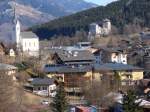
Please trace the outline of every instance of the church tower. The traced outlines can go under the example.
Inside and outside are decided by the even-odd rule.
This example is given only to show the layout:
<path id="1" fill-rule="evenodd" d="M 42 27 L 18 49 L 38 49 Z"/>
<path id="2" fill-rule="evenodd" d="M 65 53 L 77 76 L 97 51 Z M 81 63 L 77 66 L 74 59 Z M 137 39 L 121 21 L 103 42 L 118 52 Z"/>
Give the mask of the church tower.
<path id="1" fill-rule="evenodd" d="M 19 21 L 17 16 L 16 13 L 16 8 L 15 10 L 16 6 L 14 1 L 14 16 L 13 23 L 14 27 L 13 29 L 14 35 L 12 36 L 14 36 L 13 40 L 14 44 L 16 44 L 17 51 L 19 48 L 20 50 L 21 44 L 21 32 L 20 21 Z"/>
<path id="2" fill-rule="evenodd" d="M 17 46 L 17 48 L 20 47 L 21 41 L 21 37 L 20 32 L 21 34 L 20 24 L 19 20 L 16 20 L 15 27 L 15 42 Z"/>

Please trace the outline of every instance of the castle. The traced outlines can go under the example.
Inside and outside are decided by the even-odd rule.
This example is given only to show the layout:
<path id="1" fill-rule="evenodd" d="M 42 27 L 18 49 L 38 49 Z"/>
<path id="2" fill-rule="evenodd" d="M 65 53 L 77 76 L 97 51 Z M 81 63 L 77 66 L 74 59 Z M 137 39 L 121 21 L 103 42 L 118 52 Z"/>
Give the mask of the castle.
<path id="1" fill-rule="evenodd" d="M 109 19 L 104 19 L 103 21 L 98 23 L 94 23 L 90 24 L 89 29 L 89 39 L 94 39 L 96 37 L 100 37 L 109 35 L 111 31 L 111 23 Z"/>

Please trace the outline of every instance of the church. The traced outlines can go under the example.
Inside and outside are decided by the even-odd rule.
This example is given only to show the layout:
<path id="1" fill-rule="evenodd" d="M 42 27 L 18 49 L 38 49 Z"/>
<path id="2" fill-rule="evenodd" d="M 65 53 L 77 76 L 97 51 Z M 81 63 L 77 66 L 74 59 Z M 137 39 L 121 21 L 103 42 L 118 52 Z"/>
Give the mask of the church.
<path id="1" fill-rule="evenodd" d="M 35 57 L 39 56 L 39 39 L 37 35 L 31 31 L 23 31 L 22 33 L 21 29 L 21 25 L 19 20 L 17 19 L 15 19 L 14 23 L 15 24 L 14 27 L 13 33 L 14 32 L 13 36 L 14 36 L 13 38 L 14 42 L 16 45 L 16 49 L 19 55 L 20 54 L 22 53 L 23 55 L 30 56 L 37 56 Z"/>

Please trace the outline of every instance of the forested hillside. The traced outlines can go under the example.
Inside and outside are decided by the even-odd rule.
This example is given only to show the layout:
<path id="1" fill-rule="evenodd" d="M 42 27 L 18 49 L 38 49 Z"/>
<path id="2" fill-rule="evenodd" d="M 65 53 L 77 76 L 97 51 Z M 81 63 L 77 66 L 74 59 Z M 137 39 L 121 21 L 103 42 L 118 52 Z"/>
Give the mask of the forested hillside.
<path id="1" fill-rule="evenodd" d="M 140 26 L 149 27 L 150 27 L 150 0 L 118 0 L 120 1 L 113 2 L 109 4 L 106 6 L 102 6 L 74 14 L 73 15 L 57 19 L 41 25 L 33 27 L 32 30 L 42 38 L 42 39 L 47 38 L 47 39 L 53 36 L 64 35 L 64 36 L 69 35 L 70 36 L 74 35 L 76 31 L 85 30 L 83 31 L 88 31 L 88 25 L 93 22 L 101 21 L 104 18 L 109 18 L 112 22 L 112 24 L 116 26 L 119 30 L 121 33 L 123 29 L 123 27 L 127 24 L 139 24 Z"/>

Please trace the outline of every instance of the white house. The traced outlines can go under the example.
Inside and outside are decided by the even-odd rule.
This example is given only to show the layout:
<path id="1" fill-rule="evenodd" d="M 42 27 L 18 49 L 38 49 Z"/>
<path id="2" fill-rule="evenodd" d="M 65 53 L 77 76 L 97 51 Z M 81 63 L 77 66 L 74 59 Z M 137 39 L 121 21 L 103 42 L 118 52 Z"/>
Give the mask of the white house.
<path id="1" fill-rule="evenodd" d="M 13 80 L 16 80 L 16 78 L 14 74 L 15 74 L 18 68 L 12 65 L 1 63 L 0 64 L 0 73 L 3 73 L 9 76 L 12 76 Z"/>
<path id="2" fill-rule="evenodd" d="M 111 62 L 114 62 L 118 63 L 127 64 L 127 54 L 123 53 L 119 52 L 121 53 L 112 53 L 111 56 Z"/>
<path id="3" fill-rule="evenodd" d="M 127 64 L 127 53 L 122 50 L 120 50 L 116 48 L 104 48 L 101 50 L 102 60 L 104 63 L 113 62 L 118 63 Z"/>
<path id="4" fill-rule="evenodd" d="M 15 57 L 15 51 L 12 49 L 10 49 L 9 52 L 9 56 L 11 57 Z"/>
<path id="5" fill-rule="evenodd" d="M 49 78 L 33 78 L 32 82 L 31 80 L 31 84 L 33 87 L 33 93 L 37 94 L 38 95 L 45 96 L 49 96 L 54 97 L 56 93 L 56 84 L 55 84 L 53 79 Z"/>
<path id="6" fill-rule="evenodd" d="M 109 35 L 110 31 L 111 33 L 111 23 L 109 19 L 105 19 L 100 23 L 94 23 L 90 24 L 89 29 L 89 39 L 92 39 L 96 37 L 106 36 Z"/>
<path id="7" fill-rule="evenodd" d="M 13 37 L 14 37 L 13 39 L 13 43 L 15 43 L 18 51 L 19 53 L 23 52 L 22 53 L 27 55 L 28 56 L 38 56 L 39 54 L 39 37 L 38 39 L 37 35 L 30 31 L 27 31 L 21 32 L 21 26 L 19 20 L 15 20 L 14 32 Z"/>

